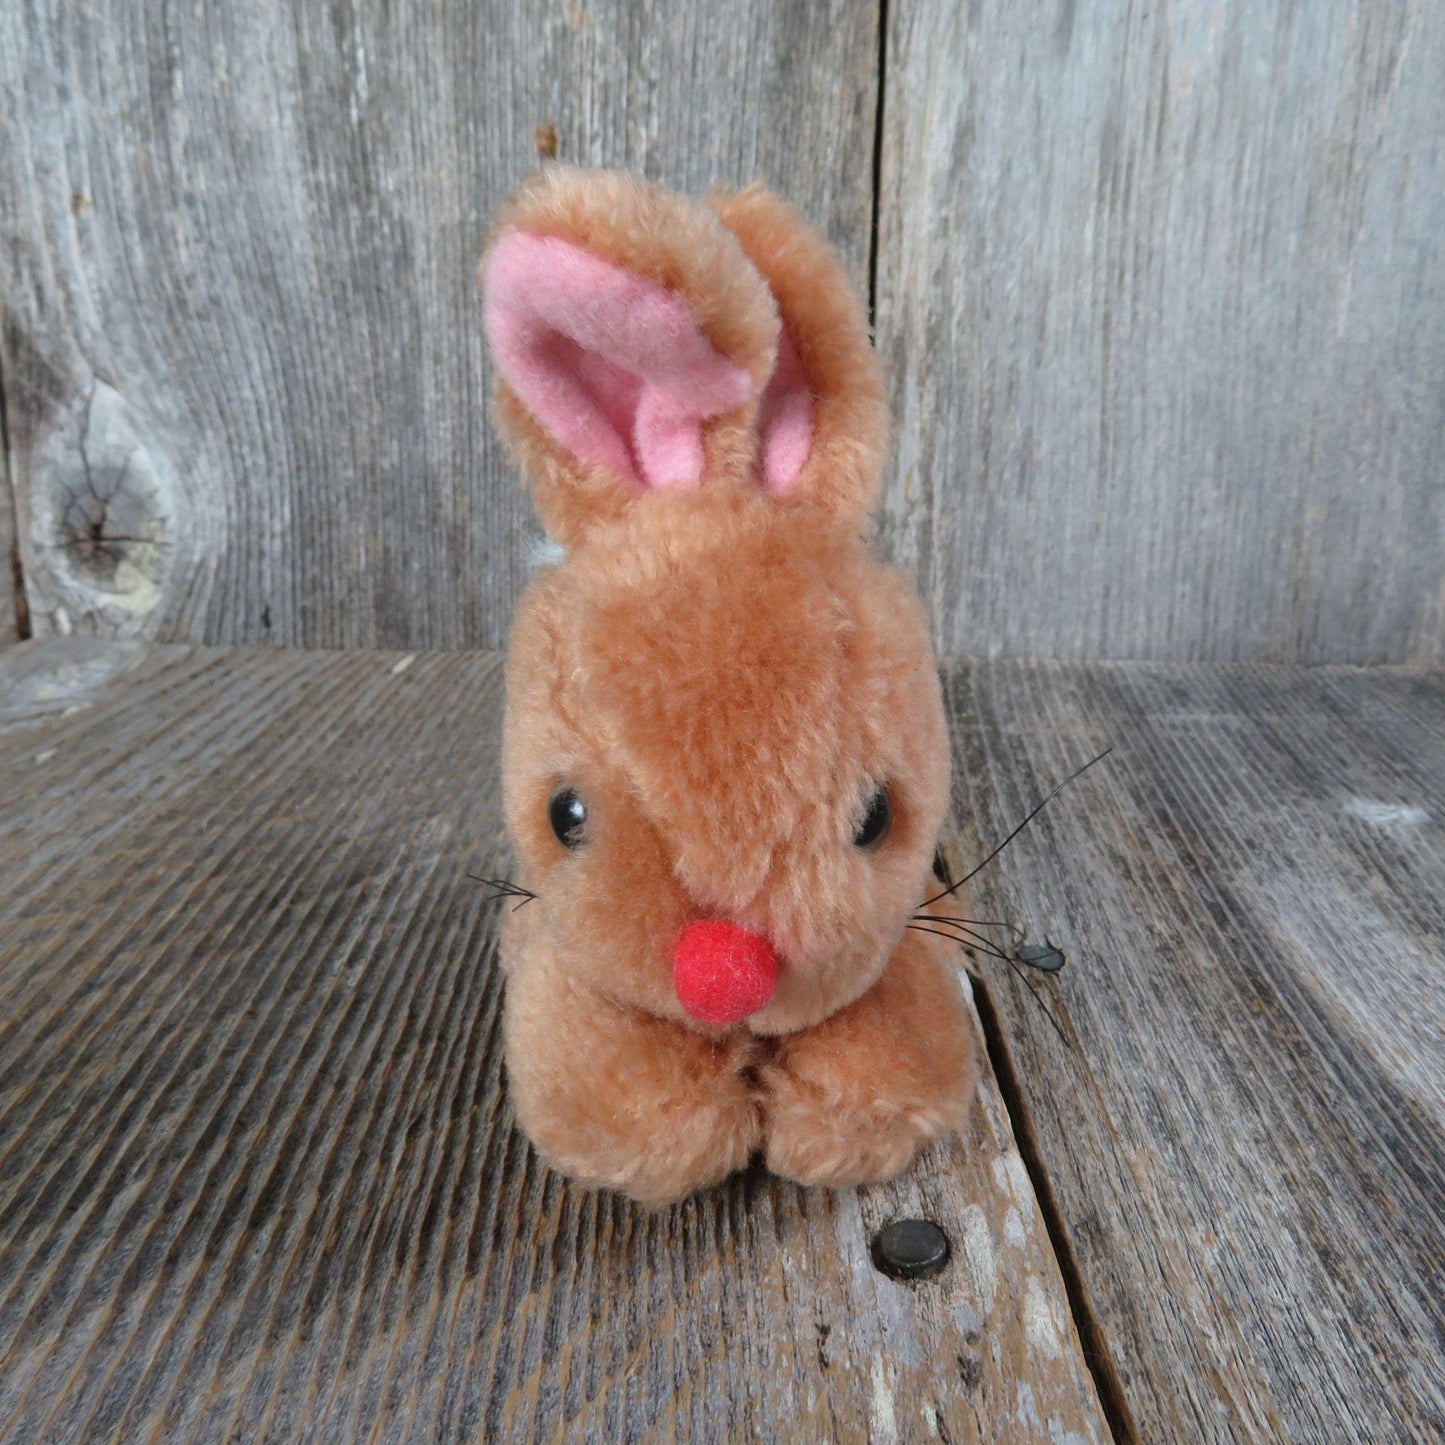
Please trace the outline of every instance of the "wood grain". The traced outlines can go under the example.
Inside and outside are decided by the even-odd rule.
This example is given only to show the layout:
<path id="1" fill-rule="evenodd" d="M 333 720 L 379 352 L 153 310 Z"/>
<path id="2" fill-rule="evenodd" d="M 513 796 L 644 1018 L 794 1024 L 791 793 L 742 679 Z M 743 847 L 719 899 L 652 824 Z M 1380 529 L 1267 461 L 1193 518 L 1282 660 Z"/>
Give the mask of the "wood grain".
<path id="1" fill-rule="evenodd" d="M 500 1072 L 493 914 L 466 873 L 504 869 L 496 779 L 501 672 L 495 656 L 211 650 L 75 639 L 10 647 L 0 657 L 0 859 L 7 885 L 0 903 L 0 1440 L 24 1442 L 607 1440 L 1108 1440 L 1107 1431 L 1034 1193 L 991 1078 L 966 1138 L 888 1188 L 809 1193 L 751 1172 L 684 1206 L 657 1214 L 575 1190 L 542 1168 L 510 1124 Z M 870 1235 L 892 1217 L 934 1217 L 952 1238 L 955 1259 L 939 1279 L 910 1286 L 885 1279 L 868 1260 Z"/>
<path id="2" fill-rule="evenodd" d="M 26 0 L 0 9 L 0 369 L 28 595 L 36 636 L 72 631 L 182 641 L 454 647 L 502 642 L 537 528 L 490 427 L 474 273 L 495 206 L 547 150 L 578 163 L 628 166 L 689 190 L 766 178 L 831 234 L 861 285 L 868 273 L 877 74 L 877 5 L 833 0 L 803 9 L 749 0 L 656 7 L 633 0 L 517 5 L 507 0 L 396 7 L 376 0 L 207 6 L 109 0 L 78 10 L 57 0 Z"/>
<path id="3" fill-rule="evenodd" d="M 1147 5 L 1068 0 L 1047 7 L 996 0 L 914 0 L 889 5 L 877 273 L 877 327 L 900 425 L 882 535 L 892 555 L 922 579 L 945 654 L 1330 662 L 1445 663 L 1445 495 L 1438 462 L 1445 433 L 1445 144 L 1445 8 L 1428 0 L 1341 0 L 1261 9 L 1238 0 L 1161 0 Z"/>
<path id="4" fill-rule="evenodd" d="M 1042 1159 L 1065 1239 L 1143 1440 L 1435 1441 L 1445 1436 L 1445 1012 L 1445 673 L 1410 670 L 993 662 L 960 666 L 951 673 L 950 707 L 959 750 L 955 810 L 983 840 L 1001 837 L 1049 787 L 1108 742 L 1117 751 L 1050 806 L 974 883 L 986 916 L 1015 917 L 1065 950 L 1070 964 L 1040 991 L 1065 1027 L 1067 1046 L 1007 973 L 988 986 L 1018 1083 L 1016 1118 Z"/>
<path id="5" fill-rule="evenodd" d="M 472 273 L 493 206 L 541 154 L 632 167 L 687 188 L 765 177 L 825 226 L 862 284 L 875 228 L 878 331 L 901 423 L 881 531 L 887 550 L 924 579 L 943 651 L 979 654 L 1435 663 L 1445 660 L 1445 495 L 1435 466 L 1445 432 L 1445 252 L 1435 241 L 1445 224 L 1445 10 L 1424 0 L 1334 0 L 1263 16 L 1240 1 L 1039 6 L 916 0 L 889 6 L 879 136 L 879 4 L 643 6 L 638 0 L 393 8 L 368 0 L 320 9 L 275 1 L 229 8 L 27 0 L 0 13 L 0 364 L 18 533 L 34 630 L 187 641 L 452 647 L 502 642 L 536 528 L 490 431 Z"/>

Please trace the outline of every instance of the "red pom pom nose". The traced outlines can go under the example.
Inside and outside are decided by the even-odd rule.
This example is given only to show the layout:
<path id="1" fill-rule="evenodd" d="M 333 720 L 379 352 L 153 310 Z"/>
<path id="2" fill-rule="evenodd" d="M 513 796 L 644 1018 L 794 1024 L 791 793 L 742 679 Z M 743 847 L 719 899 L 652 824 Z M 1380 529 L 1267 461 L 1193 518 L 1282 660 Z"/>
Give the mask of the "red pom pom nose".
<path id="1" fill-rule="evenodd" d="M 680 937 L 674 951 L 674 984 L 679 999 L 687 1013 L 702 1022 L 719 1025 L 737 1022 L 764 1007 L 775 991 L 780 964 L 769 940 L 723 920 L 703 920 L 689 924 Z"/>

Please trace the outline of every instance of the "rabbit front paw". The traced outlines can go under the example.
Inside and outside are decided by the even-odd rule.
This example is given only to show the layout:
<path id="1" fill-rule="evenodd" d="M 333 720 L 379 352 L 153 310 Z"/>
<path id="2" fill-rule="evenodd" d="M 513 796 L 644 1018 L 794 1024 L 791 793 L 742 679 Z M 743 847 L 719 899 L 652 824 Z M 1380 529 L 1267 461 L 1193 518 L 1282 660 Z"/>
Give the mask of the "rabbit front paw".
<path id="1" fill-rule="evenodd" d="M 758 1116 L 755 1104 L 740 1090 L 704 1094 L 698 1090 L 622 1101 L 604 1115 L 593 1111 L 589 1120 L 578 1112 L 574 1098 L 538 1101 L 522 1123 L 543 1156 L 562 1172 L 584 1184 L 616 1191 L 646 1205 L 663 1206 L 716 1184 L 746 1164 L 758 1138 Z"/>
<path id="2" fill-rule="evenodd" d="M 586 1185 L 614 1190 L 648 1205 L 665 1205 L 716 1183 L 746 1164 L 762 1138 L 755 1088 L 745 1074 L 754 1046 L 745 1039 L 711 1040 L 669 1022 L 613 1006 L 569 988 L 529 998 L 525 980 L 512 981 L 506 1021 L 509 1092 L 520 1125 L 549 1164 Z M 559 1037 L 577 1041 L 574 1047 L 558 1048 Z"/>
<path id="3" fill-rule="evenodd" d="M 857 1107 L 857 1101 L 830 1098 L 809 1084 L 770 1066 L 764 1076 L 771 1096 L 766 1121 L 766 1161 L 770 1172 L 809 1186 L 842 1187 L 891 1179 L 906 1169 L 921 1146 L 946 1131 L 926 1115 L 914 1112 L 889 1113 Z"/>
<path id="4" fill-rule="evenodd" d="M 881 980 L 858 1001 L 813 1028 L 777 1039 L 772 1058 L 757 1070 L 763 1097 L 766 1160 L 770 1171 L 805 1184 L 838 1187 L 890 1179 L 905 1170 L 922 1145 L 958 1132 L 965 1120 L 977 1080 L 973 1038 L 960 988 L 942 965 L 911 942 L 901 947 Z"/>

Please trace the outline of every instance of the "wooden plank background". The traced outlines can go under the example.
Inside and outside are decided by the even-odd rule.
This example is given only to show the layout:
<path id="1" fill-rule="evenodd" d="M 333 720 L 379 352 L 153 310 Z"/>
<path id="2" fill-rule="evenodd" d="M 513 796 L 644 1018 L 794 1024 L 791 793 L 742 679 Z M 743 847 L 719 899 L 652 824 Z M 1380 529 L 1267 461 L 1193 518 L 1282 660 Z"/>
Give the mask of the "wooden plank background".
<path id="1" fill-rule="evenodd" d="M 944 651 L 981 655 L 1437 663 L 1445 659 L 1445 472 L 1445 8 L 1431 0 L 1324 0 L 1265 7 L 1229 0 L 911 3 L 891 5 L 880 221 L 878 334 L 902 417 L 886 532 L 892 554 L 923 578 Z"/>
<path id="2" fill-rule="evenodd" d="M 983 0 L 837 0 L 805 10 L 753 1 L 534 3 L 162 5 L 161 0 L 21 0 L 0 10 L 0 380 L 32 626 L 189 641 L 453 647 L 502 642 L 533 526 L 490 433 L 472 272 L 494 204 L 556 138 L 566 159 L 629 166 L 686 188 L 764 176 L 828 229 L 863 284 L 876 227 L 876 319 L 901 421 L 882 528 L 886 550 L 921 575 L 944 652 L 1423 663 L 1445 659 L 1445 247 L 1445 8 L 1428 0 L 1331 0 L 1264 10 L 1235 0 L 1062 0 L 1052 8 Z"/>
<path id="3" fill-rule="evenodd" d="M 261 4 L 190 6 L 110 0 L 83 8 L 41 0 L 0 9 L 0 201 L 5 328 L 0 354 L 31 613 L 37 636 L 72 629 L 193 641 L 450 648 L 502 641 L 536 526 L 492 434 L 474 273 L 496 204 L 538 161 L 538 127 L 569 161 L 631 166 L 694 190 L 766 174 L 833 237 L 863 283 L 870 239 L 878 39 L 876 9 L 844 0 L 803 9 L 748 0 L 666 7 L 616 0 L 550 5 L 464 0 L 433 6 Z"/>
<path id="4" fill-rule="evenodd" d="M 1141 1440 L 1437 1441 L 1445 1437 L 1445 1016 L 1440 1000 L 1445 912 L 1445 671 L 1000 661 L 955 667 L 948 692 L 956 756 L 954 812 L 984 839 L 1000 838 L 1057 779 L 1111 742 L 1117 750 L 1055 803 L 974 883 L 979 910 L 1049 936 L 1070 961 L 1040 992 L 1063 1026 L 1067 1044 L 1011 976 L 987 990 L 1007 1046 L 1015 1123 L 1035 1141 L 1091 1311 L 1110 1346 Z"/>
<path id="5" fill-rule="evenodd" d="M 0 1342 L 0 1440 L 18 1445 L 204 1441 L 716 1441 L 1111 1440 L 1044 1221 L 988 1066 L 967 1134 L 886 1188 L 806 1191 L 753 1171 L 668 1211 L 653 1212 L 573 1188 L 541 1166 L 513 1127 L 502 1087 L 494 908 L 467 874 L 504 868 L 497 773 L 501 672 L 497 656 L 153 647 L 72 637 L 0 653 L 0 774 L 10 803 L 0 821 Z M 884 1222 L 923 1214 L 951 1235 L 954 1259 L 939 1278 L 909 1286 L 883 1277 L 869 1261 L 869 1239 Z"/>

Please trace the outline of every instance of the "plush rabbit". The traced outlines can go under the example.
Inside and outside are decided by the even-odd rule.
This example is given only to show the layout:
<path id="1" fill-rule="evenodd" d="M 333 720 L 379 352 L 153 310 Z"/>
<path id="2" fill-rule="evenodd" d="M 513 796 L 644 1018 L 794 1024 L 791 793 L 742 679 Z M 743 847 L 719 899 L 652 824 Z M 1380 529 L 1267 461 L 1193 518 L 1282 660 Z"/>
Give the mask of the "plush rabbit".
<path id="1" fill-rule="evenodd" d="M 498 373 L 497 414 L 563 559 L 538 571 L 518 608 L 509 656 L 502 767 L 506 821 L 530 901 L 508 910 L 503 935 L 505 1057 L 510 1098 L 519 1122 L 546 1160 L 576 1179 L 660 1204 L 717 1182 L 761 1151 L 771 1171 L 808 1184 L 839 1185 L 893 1176 L 923 1144 L 959 1129 L 977 1076 L 965 997 L 944 941 L 904 928 L 924 897 L 948 794 L 950 750 L 925 618 L 907 580 L 874 560 L 862 537 L 879 488 L 888 422 L 864 313 L 828 244 L 775 197 L 757 188 L 696 203 L 623 174 L 550 167 L 510 202 L 482 264 L 485 322 Z"/>

